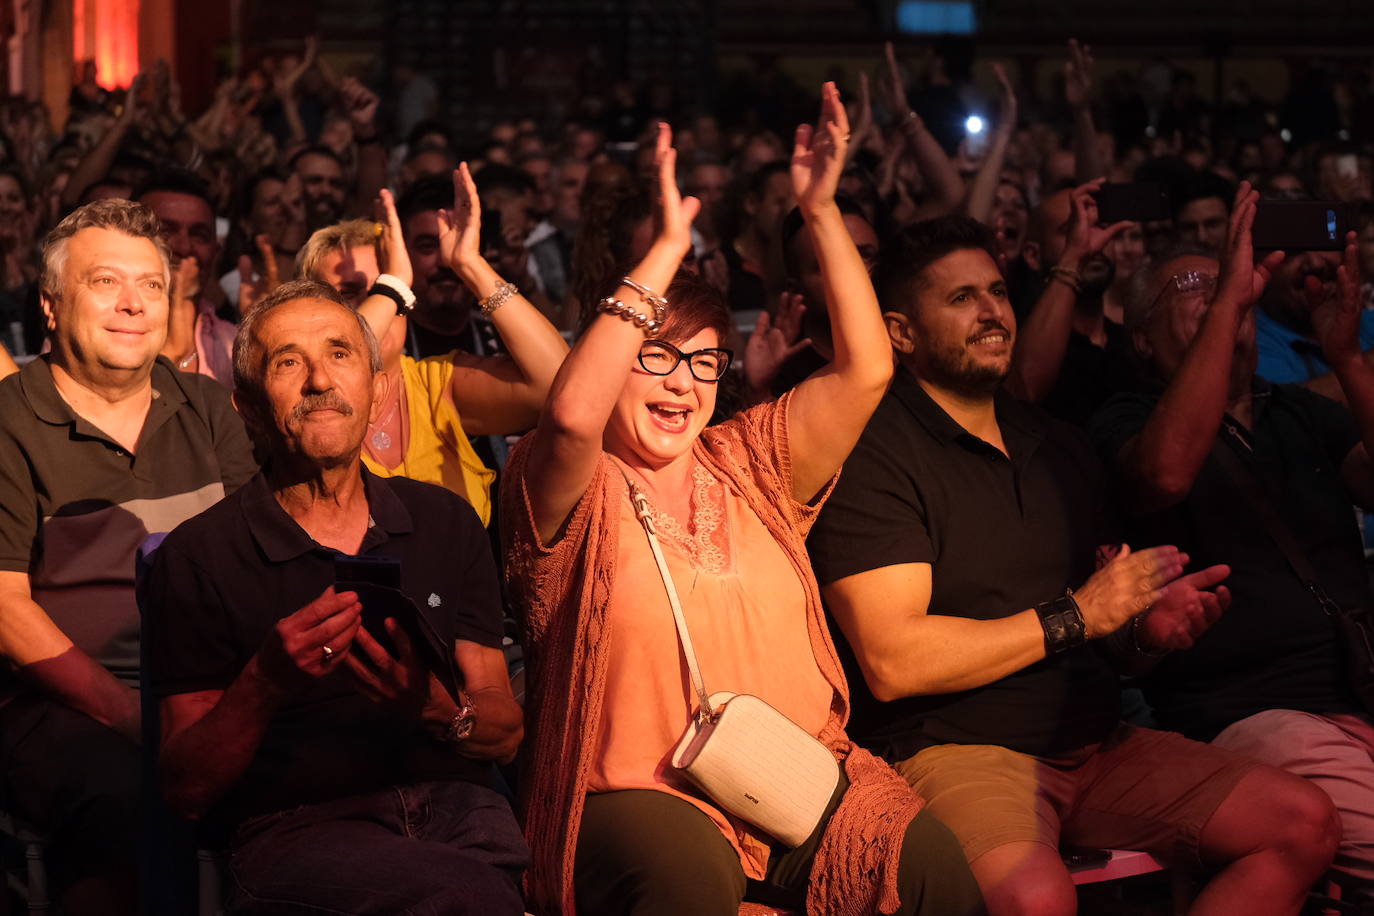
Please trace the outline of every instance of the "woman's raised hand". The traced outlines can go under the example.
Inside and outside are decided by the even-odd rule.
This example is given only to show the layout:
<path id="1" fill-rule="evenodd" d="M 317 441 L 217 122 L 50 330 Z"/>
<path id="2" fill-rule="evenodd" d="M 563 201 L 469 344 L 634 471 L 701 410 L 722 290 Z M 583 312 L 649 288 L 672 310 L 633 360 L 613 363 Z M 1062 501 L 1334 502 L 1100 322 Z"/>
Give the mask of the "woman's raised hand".
<path id="1" fill-rule="evenodd" d="M 456 271 L 461 263 L 480 261 L 483 257 L 481 246 L 481 206 L 476 187 L 467 163 L 463 161 L 453 173 L 454 205 L 453 210 L 441 210 L 439 214 L 440 253 L 443 263 Z"/>
<path id="2" fill-rule="evenodd" d="M 809 216 L 821 209 L 832 205 L 844 165 L 850 134 L 848 118 L 834 82 L 826 82 L 822 88 L 821 112 L 816 126 L 801 124 L 796 130 L 791 165 L 791 178 L 798 205 L 804 215 Z"/>
<path id="3" fill-rule="evenodd" d="M 413 271 L 400 220 L 397 211 L 394 196 L 390 190 L 383 188 L 375 207 L 381 211 L 380 262 L 382 272 L 396 277 L 408 286 L 413 285 Z"/>
<path id="4" fill-rule="evenodd" d="M 694 197 L 683 198 L 677 185 L 676 170 L 676 151 L 672 144 L 672 128 L 664 121 L 658 125 L 655 149 L 655 163 L 658 171 L 657 216 L 659 242 L 673 246 L 684 255 L 691 246 L 691 227 L 700 209 L 700 202 Z"/>

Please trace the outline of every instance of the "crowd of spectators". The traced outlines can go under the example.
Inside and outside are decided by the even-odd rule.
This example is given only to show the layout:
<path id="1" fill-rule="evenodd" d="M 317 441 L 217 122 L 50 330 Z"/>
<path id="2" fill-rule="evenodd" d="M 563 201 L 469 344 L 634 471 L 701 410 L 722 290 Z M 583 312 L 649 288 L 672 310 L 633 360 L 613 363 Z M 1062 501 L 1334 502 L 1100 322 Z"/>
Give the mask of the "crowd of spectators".
<path id="1" fill-rule="evenodd" d="M 732 913 L 743 898 L 814 913 L 1072 913 L 1076 904 L 1060 845 L 1136 848 L 1202 872 L 1192 912 L 1295 913 L 1324 874 L 1357 906 L 1374 907 L 1374 645 L 1362 512 L 1374 503 L 1374 82 L 1362 67 L 1295 70 L 1288 97 L 1265 101 L 1238 81 L 1216 102 L 1201 97 L 1192 74 L 1157 61 L 1110 75 L 1074 40 L 1048 92 L 993 64 L 994 87 L 975 86 L 966 47 L 941 45 L 905 66 L 893 47 L 814 97 L 775 70 L 726 80 L 719 110 L 677 110 L 664 87 L 616 83 L 556 124 L 542 111 L 516 111 L 474 136 L 441 120 L 441 86 L 404 64 L 377 86 L 336 72 L 314 37 L 223 79 L 206 111 L 188 114 L 165 62 L 110 92 L 83 66 L 60 132 L 36 102 L 0 102 L 0 699 L 0 806 L 46 837 L 65 914 L 136 912 L 139 874 L 197 844 L 227 852 L 233 912 L 482 913 Z M 767 699 L 841 760 L 840 779 L 811 839 L 791 849 L 701 792 L 671 764 L 695 705 L 663 584 L 680 587 L 708 681 Z M 1326 201 L 1342 234 L 1300 251 L 1257 248 L 1255 222 L 1271 201 Z M 1153 192 L 1158 209 L 1099 219 L 1113 186 Z M 178 911 L 180 888 L 143 886 L 145 908 Z M 666 542 L 657 570 L 642 530 Z"/>

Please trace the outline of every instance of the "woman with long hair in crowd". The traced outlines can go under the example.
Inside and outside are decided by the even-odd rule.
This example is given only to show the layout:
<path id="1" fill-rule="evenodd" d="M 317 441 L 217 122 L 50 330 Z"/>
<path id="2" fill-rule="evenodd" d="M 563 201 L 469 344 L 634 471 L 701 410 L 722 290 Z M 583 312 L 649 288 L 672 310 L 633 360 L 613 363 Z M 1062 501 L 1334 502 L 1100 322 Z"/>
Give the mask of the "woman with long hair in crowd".
<path id="1" fill-rule="evenodd" d="M 826 916 L 884 912 L 962 914 L 981 910 L 981 899 L 957 844 L 892 770 L 847 740 L 848 691 L 826 624 L 803 542 L 816 511 L 890 381 L 892 355 L 873 288 L 833 198 L 849 140 L 847 119 L 834 84 L 825 84 L 820 123 L 798 128 L 790 176 L 822 266 L 834 336 L 835 360 L 786 395 L 706 429 L 731 354 L 721 347 L 731 318 L 719 293 L 696 278 L 678 274 L 699 203 L 679 197 L 669 128 L 660 124 L 657 146 L 659 229 L 650 249 L 608 298 L 563 364 L 537 429 L 513 451 L 503 494 L 508 542 L 507 578 L 525 623 L 533 686 L 526 710 L 531 744 L 523 779 L 527 836 L 535 856 L 529 878 L 530 906 L 540 913 L 735 915 L 748 887 L 753 898 Z M 631 485 L 646 498 L 707 684 L 761 698 L 818 740 L 842 763 L 838 786 L 812 835 L 793 849 L 724 811 L 669 763 L 674 747 L 696 711 L 665 586 L 631 499 Z"/>

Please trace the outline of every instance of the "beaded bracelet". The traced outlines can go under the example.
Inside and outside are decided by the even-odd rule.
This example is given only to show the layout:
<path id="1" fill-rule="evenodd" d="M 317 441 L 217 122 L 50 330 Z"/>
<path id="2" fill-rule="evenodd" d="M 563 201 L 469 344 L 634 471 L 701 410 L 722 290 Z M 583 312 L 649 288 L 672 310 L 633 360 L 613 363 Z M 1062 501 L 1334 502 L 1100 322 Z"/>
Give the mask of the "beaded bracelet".
<path id="1" fill-rule="evenodd" d="M 664 323 L 659 317 L 652 318 L 641 312 L 636 312 L 634 308 L 613 297 L 606 297 L 601 300 L 598 306 L 601 311 L 632 322 L 635 326 L 642 329 L 647 337 L 657 334 L 661 329 Z M 656 306 L 656 312 L 661 309 Z"/>
<path id="2" fill-rule="evenodd" d="M 1052 280 L 1057 278 L 1076 293 L 1081 293 L 1082 285 L 1082 277 L 1078 272 L 1069 268 L 1056 266 L 1049 269 L 1049 273 Z"/>
<path id="3" fill-rule="evenodd" d="M 488 296 L 479 300 L 478 304 L 481 311 L 484 315 L 489 315 L 502 306 L 511 296 L 516 295 L 519 291 L 515 284 L 507 282 L 500 285 Z"/>

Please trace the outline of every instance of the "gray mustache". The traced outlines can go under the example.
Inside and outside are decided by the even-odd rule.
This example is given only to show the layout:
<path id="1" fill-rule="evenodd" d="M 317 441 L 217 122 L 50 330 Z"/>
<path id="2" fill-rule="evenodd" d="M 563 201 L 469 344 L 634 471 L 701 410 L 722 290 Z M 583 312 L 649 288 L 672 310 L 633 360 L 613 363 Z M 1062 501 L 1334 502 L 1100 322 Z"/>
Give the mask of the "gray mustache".
<path id="1" fill-rule="evenodd" d="M 353 416 L 353 408 L 338 395 L 331 391 L 318 394 L 307 395 L 292 409 L 290 420 L 299 421 L 304 419 L 306 414 L 314 410 L 325 409 L 334 409 L 346 416 Z"/>

